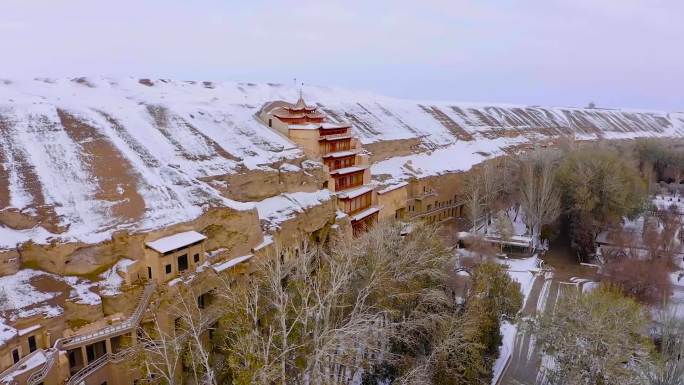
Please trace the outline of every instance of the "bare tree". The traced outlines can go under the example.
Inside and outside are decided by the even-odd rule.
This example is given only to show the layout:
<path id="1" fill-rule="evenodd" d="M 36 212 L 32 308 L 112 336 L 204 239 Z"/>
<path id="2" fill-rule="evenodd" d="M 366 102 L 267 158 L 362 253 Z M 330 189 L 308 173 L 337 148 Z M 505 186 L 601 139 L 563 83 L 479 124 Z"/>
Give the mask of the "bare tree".
<path id="1" fill-rule="evenodd" d="M 135 360 L 140 368 L 141 372 L 146 373 L 148 378 L 160 378 L 165 384 L 172 385 L 183 383 L 179 380 L 182 366 L 182 358 L 184 350 L 184 343 L 178 338 L 173 329 L 171 333 L 167 332 L 168 328 L 164 328 L 160 323 L 159 319 L 155 316 L 152 324 L 147 327 L 139 327 L 137 333 L 140 339 L 137 346 L 137 356 Z"/>
<path id="2" fill-rule="evenodd" d="M 137 346 L 140 354 L 139 361 L 144 372 L 148 373 L 148 377 L 161 378 L 168 384 L 183 383 L 182 376 L 188 374 L 193 375 L 194 383 L 205 385 L 217 385 L 216 374 L 211 358 L 211 351 L 208 339 L 207 332 L 210 325 L 210 312 L 199 307 L 195 290 L 190 284 L 179 283 L 171 288 L 175 294 L 174 299 L 164 311 L 168 317 L 169 325 L 163 325 L 159 318 L 155 317 L 152 325 L 139 328 L 138 334 L 142 337 Z M 189 373 L 184 373 L 184 366 L 189 369 Z"/>
<path id="3" fill-rule="evenodd" d="M 177 290 L 176 300 L 173 304 L 171 312 L 175 317 L 175 325 L 178 340 L 187 344 L 186 355 L 195 383 L 205 385 L 216 385 L 216 376 L 215 369 L 211 360 L 211 350 L 207 334 L 208 329 L 211 325 L 213 315 L 211 309 L 201 309 L 198 300 L 198 294 L 191 285 L 180 283 L 175 286 Z"/>
<path id="4" fill-rule="evenodd" d="M 222 353 L 226 356 L 233 384 L 261 383 L 328 385 L 348 385 L 356 374 L 371 372 L 375 366 L 384 361 L 395 362 L 389 339 L 402 337 L 409 321 L 419 323 L 414 317 L 418 309 L 441 298 L 449 302 L 436 282 L 442 282 L 451 256 L 442 245 L 434 243 L 439 236 L 433 231 L 426 231 L 417 223 L 415 233 L 402 236 L 404 227 L 400 224 L 378 224 L 359 238 L 344 238 L 324 249 L 302 241 L 297 249 L 277 247 L 274 255 L 258 260 L 250 283 L 234 283 L 226 281 L 219 290 L 224 302 L 231 305 L 219 324 Z"/>
<path id="5" fill-rule="evenodd" d="M 498 199 L 502 186 L 501 160 L 497 158 L 484 162 L 479 173 L 480 182 L 482 186 L 482 201 L 484 205 L 484 212 L 487 224 L 491 224 L 491 215 L 494 209 L 494 204 Z"/>
<path id="6" fill-rule="evenodd" d="M 504 242 L 510 241 L 510 240 L 514 234 L 514 227 L 512 222 L 509 216 L 506 211 L 500 210 L 497 214 L 494 224 L 496 230 L 501 239 L 500 248 L 501 252 L 503 250 Z"/>
<path id="7" fill-rule="evenodd" d="M 465 204 L 467 216 L 472 224 L 473 228 L 477 227 L 478 222 L 481 218 L 483 213 L 482 190 L 481 186 L 474 177 L 467 177 L 465 184 Z"/>
<path id="8" fill-rule="evenodd" d="M 680 319 L 672 312 L 663 311 L 656 323 L 655 337 L 657 342 L 657 354 L 654 360 L 646 362 L 642 366 L 642 376 L 644 379 L 644 385 L 681 385 L 684 381 L 684 322 Z"/>
<path id="9" fill-rule="evenodd" d="M 667 258 L 672 258 L 682 250 L 682 242 L 677 238 L 678 234 L 681 239 L 684 230 L 682 227 L 682 217 L 679 212 L 677 205 L 673 204 L 666 209 L 658 212 L 658 217 L 663 230 L 660 233 L 660 253 Z"/>
<path id="10" fill-rule="evenodd" d="M 535 246 L 539 246 L 542 226 L 549 224 L 556 220 L 561 211 L 560 198 L 559 191 L 554 182 L 554 158 L 551 153 L 537 150 L 521 160 L 520 167 L 520 204 L 524 211 L 526 225 L 530 228 Z"/>
<path id="11" fill-rule="evenodd" d="M 358 262 L 352 252 L 326 253 L 304 241 L 298 249 L 277 247 L 274 256 L 259 261 L 252 282 L 241 289 L 226 283 L 219 291 L 224 299 L 237 308 L 224 316 L 221 325 L 226 342 L 222 347 L 237 364 L 233 374 L 247 383 L 255 382 L 264 383 L 276 382 L 282 384 L 300 383 L 319 384 L 346 384 L 355 371 L 364 366 L 363 356 L 377 349 L 374 337 L 382 333 L 382 316 L 365 304 L 369 287 L 362 285 L 356 291 L 351 289 Z"/>

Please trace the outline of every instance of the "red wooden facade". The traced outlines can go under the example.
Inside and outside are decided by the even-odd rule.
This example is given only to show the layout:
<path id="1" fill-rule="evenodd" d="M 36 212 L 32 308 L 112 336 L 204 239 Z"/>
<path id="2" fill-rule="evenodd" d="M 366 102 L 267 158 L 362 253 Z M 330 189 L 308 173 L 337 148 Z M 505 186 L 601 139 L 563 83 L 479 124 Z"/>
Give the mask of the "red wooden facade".
<path id="1" fill-rule="evenodd" d="M 343 151 L 347 151 L 351 149 L 351 138 L 343 138 L 345 139 L 323 141 L 320 143 L 321 147 L 321 153 L 326 154 L 326 153 Z"/>
<path id="2" fill-rule="evenodd" d="M 348 127 L 344 127 L 340 128 L 326 128 L 328 129 L 319 128 L 319 134 L 322 138 L 323 137 L 331 135 L 341 135 L 348 134 Z"/>
<path id="3" fill-rule="evenodd" d="M 372 191 L 353 198 L 345 199 L 340 199 L 341 209 L 346 213 L 351 215 L 359 212 L 370 207 L 372 203 Z"/>
<path id="4" fill-rule="evenodd" d="M 378 222 L 378 213 L 376 212 L 360 220 L 352 222 L 352 228 L 354 236 L 360 235 L 371 227 Z"/>
<path id="5" fill-rule="evenodd" d="M 363 185 L 363 179 L 364 170 L 359 171 L 343 175 L 333 175 L 335 182 L 335 191 L 340 191 L 354 187 L 357 187 Z"/>
<path id="6" fill-rule="evenodd" d="M 348 156 L 335 158 L 324 158 L 324 164 L 328 167 L 330 171 L 353 166 L 355 165 L 355 155 L 353 154 Z"/>

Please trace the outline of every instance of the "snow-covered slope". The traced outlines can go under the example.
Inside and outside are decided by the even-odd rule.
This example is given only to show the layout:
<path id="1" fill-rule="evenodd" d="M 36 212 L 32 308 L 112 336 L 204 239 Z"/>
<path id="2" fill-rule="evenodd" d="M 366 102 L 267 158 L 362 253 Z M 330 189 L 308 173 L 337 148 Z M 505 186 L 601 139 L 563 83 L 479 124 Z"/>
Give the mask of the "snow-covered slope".
<path id="1" fill-rule="evenodd" d="M 145 230 L 193 219 L 210 206 L 249 208 L 253 206 L 224 198 L 206 179 L 249 169 L 267 169 L 274 163 L 303 156 L 302 152 L 288 140 L 259 123 L 253 115 L 269 100 L 296 100 L 298 90 L 294 87 L 272 84 L 191 82 L 159 80 L 81 79 L 0 81 L 0 250 L 30 239 L 42 243 L 52 238 L 97 242 L 107 238 L 116 229 Z M 611 110 L 478 105 L 400 100 L 367 93 L 320 87 L 307 87 L 303 93 L 309 103 L 316 103 L 333 118 L 351 122 L 364 143 L 420 137 L 426 148 L 450 153 L 442 159 L 458 159 L 486 150 L 491 153 L 513 144 L 524 143 L 541 136 L 575 134 L 585 138 L 684 135 L 684 114 Z M 8 218 L 14 218 L 14 228 L 8 228 Z M 460 167 L 469 167 L 471 158 Z"/>

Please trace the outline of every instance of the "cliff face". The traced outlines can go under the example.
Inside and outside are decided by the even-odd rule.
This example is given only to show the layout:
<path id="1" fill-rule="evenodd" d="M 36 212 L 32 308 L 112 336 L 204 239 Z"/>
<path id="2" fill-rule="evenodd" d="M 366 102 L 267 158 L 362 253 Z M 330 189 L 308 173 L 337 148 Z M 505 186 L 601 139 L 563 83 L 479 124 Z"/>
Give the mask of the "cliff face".
<path id="1" fill-rule="evenodd" d="M 259 123 L 253 116 L 266 101 L 296 99 L 297 88 L 272 84 L 190 82 L 140 79 L 76 79 L 68 80 L 0 81 L 0 251 L 29 240 L 42 245 L 51 241 L 95 243 L 108 239 L 117 230 L 139 231 L 152 230 L 194 219 L 214 206 L 248 211 L 255 206 L 246 201 L 297 190 L 293 184 L 309 186 L 304 190 L 316 191 L 316 172 L 302 167 L 301 177 L 286 177 L 284 173 L 302 166 L 303 153 L 288 140 Z M 334 119 L 350 121 L 361 140 L 385 159 L 373 173 L 387 174 L 397 179 L 429 169 L 433 152 L 442 154 L 439 161 L 465 168 L 482 157 L 541 138 L 570 135 L 585 139 L 648 136 L 684 136 L 684 114 L 611 110 L 439 103 L 399 100 L 365 93 L 325 88 L 306 88 L 305 99 L 318 105 Z M 267 175 L 269 190 L 247 191 L 249 185 L 259 186 L 261 175 Z"/>

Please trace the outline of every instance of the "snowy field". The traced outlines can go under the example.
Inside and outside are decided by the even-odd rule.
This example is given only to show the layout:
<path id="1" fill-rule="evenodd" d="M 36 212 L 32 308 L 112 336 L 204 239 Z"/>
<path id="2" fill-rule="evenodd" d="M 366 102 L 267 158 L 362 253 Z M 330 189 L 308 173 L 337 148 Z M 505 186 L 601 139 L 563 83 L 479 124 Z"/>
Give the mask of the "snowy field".
<path id="1" fill-rule="evenodd" d="M 108 239 L 115 230 L 147 231 L 194 219 L 210 207 L 229 207 L 240 210 L 254 207 L 253 203 L 239 203 L 220 195 L 218 179 L 223 175 L 238 173 L 242 170 L 297 171 L 292 161 L 304 155 L 291 141 L 258 122 L 254 117 L 265 103 L 275 100 L 296 100 L 298 88 L 284 85 L 229 82 L 208 82 L 137 79 L 79 78 L 69 79 L 2 80 L 0 90 L 0 210 L 10 210 L 36 221 L 36 226 L 20 229 L 0 225 L 0 249 L 11 249 L 28 240 L 43 244 L 51 241 L 96 243 Z M 303 96 L 311 104 L 315 104 L 334 121 L 348 121 L 363 143 L 420 138 L 419 154 L 389 159 L 373 166 L 373 173 L 390 175 L 390 183 L 403 181 L 412 176 L 426 176 L 467 169 L 486 158 L 502 153 L 508 148 L 566 134 L 585 139 L 684 135 L 684 121 L 681 115 L 664 112 L 482 104 L 402 100 L 364 92 L 322 87 L 305 87 Z"/>

